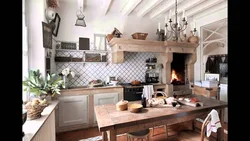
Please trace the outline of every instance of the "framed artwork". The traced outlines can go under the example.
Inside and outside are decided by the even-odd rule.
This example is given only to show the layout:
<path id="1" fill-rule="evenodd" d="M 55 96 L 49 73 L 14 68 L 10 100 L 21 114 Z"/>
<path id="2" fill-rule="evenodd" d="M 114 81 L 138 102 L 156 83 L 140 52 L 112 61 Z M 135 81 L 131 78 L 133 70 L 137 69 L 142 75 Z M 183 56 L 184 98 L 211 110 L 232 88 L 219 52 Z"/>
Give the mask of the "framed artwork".
<path id="1" fill-rule="evenodd" d="M 55 22 L 55 27 L 52 33 L 54 36 L 57 36 L 59 28 L 61 18 L 60 17 L 58 13 L 56 13 L 55 18 L 53 20 L 54 24 Z"/>
<path id="2" fill-rule="evenodd" d="M 52 30 L 50 25 L 44 22 L 42 22 L 42 26 L 43 40 L 43 46 L 44 48 L 48 48 L 52 49 Z"/>
<path id="3" fill-rule="evenodd" d="M 220 77 L 220 74 L 212 73 L 205 73 L 205 80 L 208 81 L 213 81 L 211 80 L 219 81 Z"/>

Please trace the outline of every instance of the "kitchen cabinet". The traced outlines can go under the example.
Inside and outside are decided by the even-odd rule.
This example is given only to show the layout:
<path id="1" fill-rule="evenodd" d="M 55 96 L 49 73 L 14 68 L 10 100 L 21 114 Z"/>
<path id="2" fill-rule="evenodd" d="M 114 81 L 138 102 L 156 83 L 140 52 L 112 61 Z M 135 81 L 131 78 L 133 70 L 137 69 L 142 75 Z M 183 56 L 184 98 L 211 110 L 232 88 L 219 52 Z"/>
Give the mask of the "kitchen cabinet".
<path id="1" fill-rule="evenodd" d="M 122 98 L 119 98 L 119 93 L 102 93 L 98 94 L 94 94 L 94 104 L 93 106 L 97 105 L 110 104 L 115 104 Z M 98 123 L 96 121 L 95 113 L 94 115 L 94 124 Z"/>
<path id="2" fill-rule="evenodd" d="M 76 96 L 63 96 L 59 97 L 59 128 L 65 126 L 75 125 L 80 124 L 88 124 L 88 111 L 89 107 L 88 100 L 88 95 L 80 95 Z"/>
<path id="3" fill-rule="evenodd" d="M 228 84 L 220 84 L 219 88 L 220 86 L 220 100 L 226 102 L 227 102 L 228 95 L 227 91 L 228 87 Z M 224 121 L 227 122 L 228 122 L 228 108 L 225 108 L 224 117 Z"/>
<path id="4" fill-rule="evenodd" d="M 94 109 L 94 105 L 99 105 L 111 103 L 116 103 L 120 100 L 123 99 L 123 87 L 119 86 L 116 86 L 112 87 L 107 87 L 95 88 L 97 87 L 89 88 L 80 88 L 64 89 L 60 91 L 61 95 L 56 98 L 60 100 L 58 109 L 56 109 L 56 131 L 57 133 L 62 132 L 93 127 L 97 126 Z"/>

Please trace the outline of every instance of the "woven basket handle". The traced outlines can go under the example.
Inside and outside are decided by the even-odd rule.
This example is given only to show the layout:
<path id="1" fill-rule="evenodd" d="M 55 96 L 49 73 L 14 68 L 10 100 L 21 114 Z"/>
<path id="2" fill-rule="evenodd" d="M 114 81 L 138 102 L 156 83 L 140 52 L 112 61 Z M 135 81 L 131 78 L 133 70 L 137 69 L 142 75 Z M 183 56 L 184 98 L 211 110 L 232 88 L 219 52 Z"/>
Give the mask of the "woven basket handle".
<path id="1" fill-rule="evenodd" d="M 166 93 L 161 91 L 155 91 L 154 94 L 155 99 L 156 98 L 158 93 L 162 94 L 162 96 L 168 97 Z"/>

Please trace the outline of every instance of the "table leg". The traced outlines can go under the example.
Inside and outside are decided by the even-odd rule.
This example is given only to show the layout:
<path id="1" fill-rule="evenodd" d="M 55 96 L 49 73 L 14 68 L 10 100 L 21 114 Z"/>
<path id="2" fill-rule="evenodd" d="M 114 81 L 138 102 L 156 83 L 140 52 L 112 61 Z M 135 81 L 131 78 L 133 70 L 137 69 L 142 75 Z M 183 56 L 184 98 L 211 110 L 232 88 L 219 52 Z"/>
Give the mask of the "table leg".
<path id="1" fill-rule="evenodd" d="M 103 132 L 102 133 L 102 141 L 108 141 L 107 134 L 107 132 L 105 131 Z"/>
<path id="2" fill-rule="evenodd" d="M 112 129 L 113 130 L 109 130 L 109 137 L 108 141 L 116 141 L 116 130 Z"/>
<path id="3" fill-rule="evenodd" d="M 220 116 L 220 120 L 222 127 L 220 128 L 218 128 L 217 133 L 217 141 L 224 141 L 224 108 L 219 110 L 220 111 L 219 116 Z"/>

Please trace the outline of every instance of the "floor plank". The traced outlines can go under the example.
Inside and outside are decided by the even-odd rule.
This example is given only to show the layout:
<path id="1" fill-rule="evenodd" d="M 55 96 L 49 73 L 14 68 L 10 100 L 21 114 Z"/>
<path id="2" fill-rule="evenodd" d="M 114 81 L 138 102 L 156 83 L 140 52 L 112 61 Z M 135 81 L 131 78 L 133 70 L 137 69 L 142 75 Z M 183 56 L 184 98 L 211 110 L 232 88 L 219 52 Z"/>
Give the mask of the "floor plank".
<path id="1" fill-rule="evenodd" d="M 57 133 L 56 137 L 57 139 L 57 141 L 78 141 L 82 139 L 84 139 L 101 135 L 101 134 L 96 126 L 92 128 L 84 129 L 71 131 L 67 132 Z M 165 135 L 164 133 L 165 131 L 163 127 L 159 127 L 154 129 L 154 136 L 152 136 L 152 130 L 150 130 L 150 141 L 166 141 L 167 139 L 166 133 Z M 127 141 L 127 138 L 125 134 L 122 135 L 118 136 L 117 135 L 117 140 L 120 141 Z M 225 137 L 225 141 L 228 141 L 227 134 L 225 134 L 224 139 Z M 227 131 L 227 124 L 224 125 Z M 169 139 L 171 138 L 170 136 Z"/>

